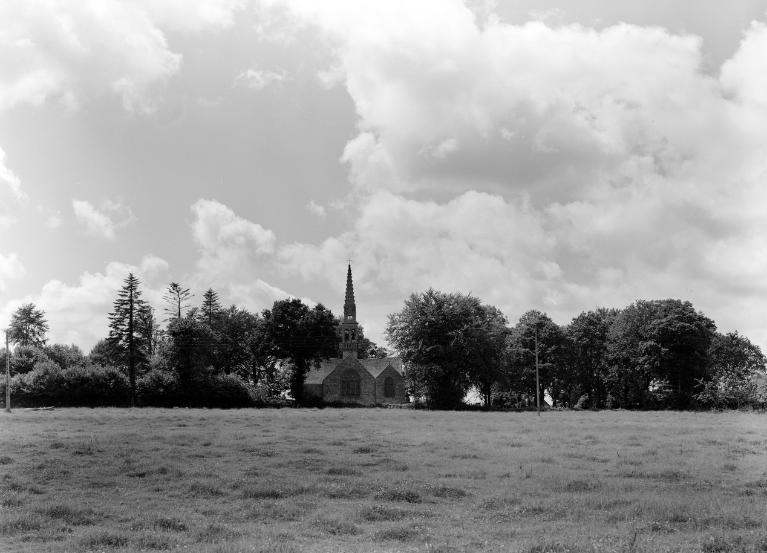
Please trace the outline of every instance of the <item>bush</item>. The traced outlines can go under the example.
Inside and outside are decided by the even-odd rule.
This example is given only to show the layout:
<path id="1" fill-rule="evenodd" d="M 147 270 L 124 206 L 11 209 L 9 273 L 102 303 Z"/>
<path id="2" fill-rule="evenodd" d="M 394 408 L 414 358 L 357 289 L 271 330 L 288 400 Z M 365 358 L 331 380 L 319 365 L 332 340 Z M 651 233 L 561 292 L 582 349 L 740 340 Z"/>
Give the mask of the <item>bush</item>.
<path id="1" fill-rule="evenodd" d="M 93 365 L 72 367 L 64 370 L 57 364 L 49 360 L 37 363 L 31 372 L 13 377 L 11 384 L 12 405 L 27 406 L 93 406 L 124 405 L 127 401 L 129 385 L 127 379 L 118 369 Z"/>
<path id="2" fill-rule="evenodd" d="M 10 371 L 12 375 L 25 374 L 33 370 L 36 365 L 42 362 L 51 361 L 46 352 L 39 348 L 34 346 L 20 346 L 16 347 L 12 354 L 10 361 Z"/>
<path id="3" fill-rule="evenodd" d="M 127 377 L 118 369 L 112 366 L 86 365 L 88 366 L 75 366 L 63 371 L 67 396 L 61 404 L 75 406 L 106 406 L 123 405 L 127 403 L 129 396 L 129 383 Z"/>
<path id="4" fill-rule="evenodd" d="M 252 406 L 255 401 L 254 394 L 250 386 L 237 376 L 233 374 L 214 375 L 210 380 L 210 388 L 209 392 L 210 402 L 209 406 L 222 407 L 241 407 Z"/>
<path id="5" fill-rule="evenodd" d="M 179 404 L 180 398 L 180 392 L 178 379 L 173 372 L 156 368 L 152 368 L 137 381 L 137 391 L 140 403 L 147 406 L 151 406 L 170 407 Z"/>

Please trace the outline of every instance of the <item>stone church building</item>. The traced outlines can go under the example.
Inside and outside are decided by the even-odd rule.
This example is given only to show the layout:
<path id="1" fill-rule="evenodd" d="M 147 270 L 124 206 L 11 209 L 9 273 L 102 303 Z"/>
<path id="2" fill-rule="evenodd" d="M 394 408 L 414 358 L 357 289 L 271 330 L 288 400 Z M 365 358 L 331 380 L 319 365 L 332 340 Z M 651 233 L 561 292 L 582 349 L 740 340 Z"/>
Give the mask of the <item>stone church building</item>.
<path id="1" fill-rule="evenodd" d="M 408 403 L 408 399 L 405 388 L 402 361 L 397 357 L 377 359 L 358 359 L 358 345 L 359 329 L 357 321 L 351 269 L 348 265 L 343 321 L 341 325 L 341 358 L 333 358 L 323 361 L 319 367 L 312 368 L 307 375 L 304 386 L 305 393 L 309 397 L 320 398 L 327 403 L 342 403 L 368 405 Z"/>

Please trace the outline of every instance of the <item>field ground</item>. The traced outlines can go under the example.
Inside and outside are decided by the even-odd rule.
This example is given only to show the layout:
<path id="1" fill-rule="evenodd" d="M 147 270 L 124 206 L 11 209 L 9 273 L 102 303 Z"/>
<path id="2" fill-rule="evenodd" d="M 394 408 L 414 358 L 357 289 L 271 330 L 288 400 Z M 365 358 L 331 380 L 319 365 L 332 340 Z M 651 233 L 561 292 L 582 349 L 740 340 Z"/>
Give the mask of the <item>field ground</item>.
<path id="1" fill-rule="evenodd" d="M 102 551 L 109 552 L 172 550 L 215 553 L 257 551 L 485 551 L 556 552 L 767 551 L 767 415 L 754 413 L 596 412 L 488 413 L 372 409 L 312 410 L 65 409 L 0 413 L 0 551 Z"/>

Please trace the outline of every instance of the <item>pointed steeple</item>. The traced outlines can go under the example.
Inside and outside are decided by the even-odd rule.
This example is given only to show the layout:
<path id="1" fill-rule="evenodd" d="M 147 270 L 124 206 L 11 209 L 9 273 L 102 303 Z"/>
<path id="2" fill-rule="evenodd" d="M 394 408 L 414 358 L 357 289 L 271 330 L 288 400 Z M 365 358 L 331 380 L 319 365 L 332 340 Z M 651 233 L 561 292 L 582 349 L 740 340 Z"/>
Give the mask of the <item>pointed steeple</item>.
<path id="1" fill-rule="evenodd" d="M 356 309 L 353 286 L 351 266 L 349 262 L 347 273 L 346 292 L 344 306 L 344 315 L 341 327 L 342 338 L 341 343 L 342 357 L 346 358 L 350 357 L 357 358 L 359 329 L 356 320 Z"/>
<path id="2" fill-rule="evenodd" d="M 355 303 L 351 267 L 349 262 L 347 273 L 346 290 L 344 309 L 344 321 L 351 321 L 356 322 L 356 307 Z"/>

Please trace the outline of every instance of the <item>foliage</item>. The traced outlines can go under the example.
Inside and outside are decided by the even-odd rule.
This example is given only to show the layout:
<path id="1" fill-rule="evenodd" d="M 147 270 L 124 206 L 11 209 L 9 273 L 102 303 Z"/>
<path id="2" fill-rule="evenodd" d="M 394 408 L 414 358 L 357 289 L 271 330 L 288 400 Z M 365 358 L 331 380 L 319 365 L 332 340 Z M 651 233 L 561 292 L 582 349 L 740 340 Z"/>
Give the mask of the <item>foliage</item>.
<path id="1" fill-rule="evenodd" d="M 745 405 L 758 403 L 757 375 L 765 373 L 765 357 L 758 346 L 753 344 L 745 337 L 735 332 L 726 334 L 714 333 L 708 352 L 707 378 L 701 382 L 702 390 L 694 397 L 702 406 L 717 408 L 739 408 Z"/>
<path id="2" fill-rule="evenodd" d="M 211 328 L 193 316 L 173 319 L 168 326 L 169 347 L 168 352 L 168 365 L 176 372 L 181 388 L 190 388 L 200 375 L 213 365 L 215 356 L 216 336 Z"/>
<path id="3" fill-rule="evenodd" d="M 318 362 L 322 359 L 332 357 L 337 351 L 336 322 L 332 312 L 319 303 L 311 309 L 298 299 L 276 300 L 271 310 L 264 310 L 263 315 L 264 325 L 260 337 L 257 354 L 258 359 L 264 359 L 270 356 L 288 363 L 291 368 L 290 391 L 297 405 L 301 405 L 304 399 L 303 384 L 310 365 Z"/>
<path id="4" fill-rule="evenodd" d="M 119 347 L 112 341 L 108 339 L 102 339 L 95 344 L 88 355 L 88 359 L 91 363 L 103 366 L 109 365 L 120 366 L 123 364 L 124 358 L 123 353 Z"/>
<path id="5" fill-rule="evenodd" d="M 456 293 L 449 294 L 430 289 L 420 294 L 412 294 L 406 301 L 402 310 L 389 316 L 386 334 L 388 340 L 400 354 L 408 367 L 406 377 L 411 393 L 417 397 L 423 397 L 431 408 L 455 408 L 459 405 L 473 382 L 481 380 L 479 373 L 485 370 L 486 360 L 491 366 L 494 361 L 488 361 L 497 353 L 490 351 L 496 342 L 492 336 L 502 318 L 499 311 L 492 311 L 475 297 Z"/>
<path id="6" fill-rule="evenodd" d="M 713 321 L 696 311 L 690 302 L 668 299 L 669 300 L 638 301 L 624 309 L 615 319 L 608 332 L 607 357 L 610 364 L 606 379 L 608 390 L 622 408 L 640 407 L 645 408 L 667 406 L 678 408 L 689 407 L 695 391 L 696 382 L 705 377 L 708 348 L 715 329 Z"/>
<path id="7" fill-rule="evenodd" d="M 140 403 L 146 406 L 171 407 L 179 404 L 181 395 L 179 382 L 176 373 L 172 371 L 153 368 L 139 378 L 137 385 L 137 390 Z"/>
<path id="8" fill-rule="evenodd" d="M 557 370 L 563 363 L 568 352 L 563 331 L 545 314 L 535 310 L 531 310 L 521 316 L 518 322 L 511 331 L 506 342 L 506 356 L 508 371 L 508 384 L 511 389 L 517 391 L 526 406 L 536 406 L 536 343 L 538 355 L 538 378 L 540 382 L 539 394 L 541 406 L 545 389 L 552 390 L 556 382 Z"/>
<path id="9" fill-rule="evenodd" d="M 113 304 L 113 310 L 109 315 L 109 340 L 122 357 L 127 360 L 128 374 L 131 391 L 131 405 L 135 405 L 136 397 L 136 373 L 137 365 L 144 363 L 147 357 L 149 337 L 145 334 L 146 328 L 138 322 L 139 314 L 146 309 L 146 302 L 141 299 L 140 282 L 133 274 L 129 273 Z"/>
<path id="10" fill-rule="evenodd" d="M 189 301 L 193 295 L 188 288 L 183 288 L 178 282 L 171 282 L 163 298 L 164 301 L 168 304 L 165 310 L 168 316 L 168 320 L 172 321 L 176 319 L 180 319 L 183 315 L 183 311 L 189 307 Z"/>
<path id="11" fill-rule="evenodd" d="M 36 346 L 26 345 L 16 346 L 12 353 L 10 361 L 10 369 L 11 375 L 24 374 L 33 370 L 36 364 L 43 362 L 51 361 L 44 349 Z"/>
<path id="12" fill-rule="evenodd" d="M 80 348 L 76 345 L 53 344 L 44 347 L 43 350 L 46 355 L 63 369 L 71 368 L 75 366 L 86 365 L 87 359 Z"/>
<path id="13" fill-rule="evenodd" d="M 119 369 L 112 367 L 104 367 L 96 365 L 74 366 L 64 369 L 49 359 L 36 364 L 33 370 L 28 373 L 14 377 L 12 381 L 12 390 L 13 402 L 20 405 L 39 406 L 90 406 L 125 405 L 129 397 L 129 385 L 126 377 Z"/>
<path id="14" fill-rule="evenodd" d="M 45 313 L 36 307 L 34 303 L 28 303 L 19 307 L 12 315 L 8 332 L 8 338 L 10 342 L 23 346 L 33 346 L 40 347 L 44 346 L 47 340 L 46 335 L 49 329 L 48 323 L 45 317 Z"/>
<path id="15" fill-rule="evenodd" d="M 570 369 L 569 373 L 560 378 L 561 386 L 567 389 L 569 398 L 579 396 L 580 407 L 603 407 L 606 398 L 605 379 L 607 368 L 607 338 L 610 326 L 619 312 L 611 309 L 600 308 L 594 311 L 583 312 L 573 319 L 564 330 L 570 350 Z M 580 399 L 584 396 L 588 397 L 582 403 Z"/>
<path id="16" fill-rule="evenodd" d="M 209 326 L 213 327 L 213 323 L 216 317 L 222 309 L 219 300 L 218 293 L 211 288 L 209 288 L 203 295 L 203 301 L 199 311 L 199 315 L 203 321 L 207 323 Z"/>

